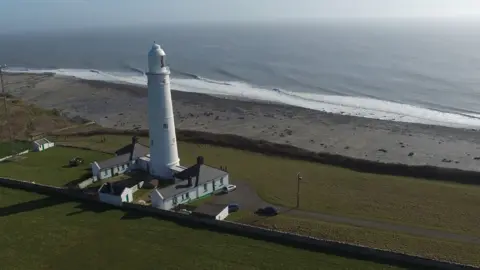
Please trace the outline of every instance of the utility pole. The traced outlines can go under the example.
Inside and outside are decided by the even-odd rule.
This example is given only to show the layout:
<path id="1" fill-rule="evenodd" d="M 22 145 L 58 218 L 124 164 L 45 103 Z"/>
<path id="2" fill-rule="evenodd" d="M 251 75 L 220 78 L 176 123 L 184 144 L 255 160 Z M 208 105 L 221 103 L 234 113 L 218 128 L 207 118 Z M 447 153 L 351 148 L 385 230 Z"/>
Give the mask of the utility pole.
<path id="1" fill-rule="evenodd" d="M 9 133 L 9 137 L 11 145 L 11 153 L 14 154 L 14 149 L 13 144 L 12 133 L 10 123 L 7 98 L 7 93 L 5 89 L 4 81 L 3 76 L 3 69 L 7 67 L 4 63 L 4 65 L 0 65 L 0 85 L 2 90 L 2 94 L 4 98 L 4 107 L 5 113 L 6 123 Z"/>
<path id="2" fill-rule="evenodd" d="M 297 174 L 297 201 L 296 208 L 298 209 L 300 205 L 300 183 L 302 179 L 302 177 L 299 171 Z"/>

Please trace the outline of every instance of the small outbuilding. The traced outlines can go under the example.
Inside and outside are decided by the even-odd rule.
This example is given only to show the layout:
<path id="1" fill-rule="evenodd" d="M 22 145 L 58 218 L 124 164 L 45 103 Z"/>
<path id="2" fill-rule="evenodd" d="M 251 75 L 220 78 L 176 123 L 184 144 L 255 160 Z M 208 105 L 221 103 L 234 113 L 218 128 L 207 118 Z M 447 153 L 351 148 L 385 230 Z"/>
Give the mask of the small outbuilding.
<path id="1" fill-rule="evenodd" d="M 223 220 L 228 217 L 229 213 L 228 205 L 218 204 L 203 204 L 195 209 L 192 214 L 192 215 L 204 218 L 219 220 Z"/>
<path id="2" fill-rule="evenodd" d="M 115 205 L 120 205 L 124 202 L 132 202 L 133 200 L 133 193 L 131 188 L 123 186 L 124 185 L 116 185 L 112 183 L 107 182 L 102 185 L 98 192 L 100 201 L 110 204 Z"/>
<path id="3" fill-rule="evenodd" d="M 49 148 L 54 147 L 54 143 L 45 138 L 41 138 L 43 139 L 35 140 L 33 143 L 33 150 L 36 152 L 43 151 Z"/>

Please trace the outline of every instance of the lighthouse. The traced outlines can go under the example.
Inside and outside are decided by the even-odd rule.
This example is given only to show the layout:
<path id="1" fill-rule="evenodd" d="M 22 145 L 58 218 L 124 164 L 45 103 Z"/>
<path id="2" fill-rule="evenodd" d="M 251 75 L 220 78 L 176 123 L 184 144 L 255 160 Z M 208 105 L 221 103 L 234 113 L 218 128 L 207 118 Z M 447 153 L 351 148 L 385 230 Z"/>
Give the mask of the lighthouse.
<path id="1" fill-rule="evenodd" d="M 150 146 L 150 159 L 149 170 L 151 175 L 161 178 L 168 179 L 172 178 L 172 167 L 178 166 L 180 162 L 178 152 L 176 139 L 174 118 L 170 84 L 170 70 L 166 65 L 165 58 L 166 54 L 158 44 L 154 43 L 148 55 L 148 73 L 146 74 L 148 78 L 148 113 Z"/>

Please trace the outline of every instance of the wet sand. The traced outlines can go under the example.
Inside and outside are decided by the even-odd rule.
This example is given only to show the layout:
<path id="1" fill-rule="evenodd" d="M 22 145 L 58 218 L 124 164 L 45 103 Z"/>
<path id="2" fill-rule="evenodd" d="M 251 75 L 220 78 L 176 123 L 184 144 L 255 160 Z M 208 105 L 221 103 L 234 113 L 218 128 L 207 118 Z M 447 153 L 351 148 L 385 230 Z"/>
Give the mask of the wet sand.
<path id="1" fill-rule="evenodd" d="M 324 152 L 389 163 L 400 163 L 410 165 L 427 165 L 475 171 L 480 171 L 480 131 L 386 121 L 325 113 L 297 107 L 230 99 L 199 94 L 172 91 L 176 125 L 178 129 L 205 131 L 224 134 L 234 134 L 255 139 L 261 139 L 277 143 L 287 144 L 317 152 Z M 148 128 L 147 117 L 147 88 L 112 83 L 89 81 L 66 77 L 25 74 L 7 74 L 5 78 L 8 93 L 44 108 L 61 110 L 71 117 L 78 116 L 94 121 L 105 127 L 121 129 Z"/>

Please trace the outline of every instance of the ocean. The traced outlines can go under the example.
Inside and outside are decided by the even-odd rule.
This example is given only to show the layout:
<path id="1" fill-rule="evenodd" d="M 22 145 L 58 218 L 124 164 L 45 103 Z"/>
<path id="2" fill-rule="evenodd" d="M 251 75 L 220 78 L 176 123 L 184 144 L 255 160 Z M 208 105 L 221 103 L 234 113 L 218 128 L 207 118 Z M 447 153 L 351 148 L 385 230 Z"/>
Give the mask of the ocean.
<path id="1" fill-rule="evenodd" d="M 86 79 L 131 83 L 146 85 L 146 78 L 147 54 L 154 40 L 162 46 L 167 54 L 167 60 L 172 72 L 172 88 L 176 90 L 237 97 L 276 102 L 328 112 L 380 119 L 447 126 L 480 128 L 480 23 L 452 21 L 444 22 L 343 22 L 325 21 L 307 23 L 191 24 L 137 26 L 107 29 L 89 29 L 55 32 L 4 34 L 0 36 L 0 63 L 8 64 L 10 72 L 49 72 Z"/>

